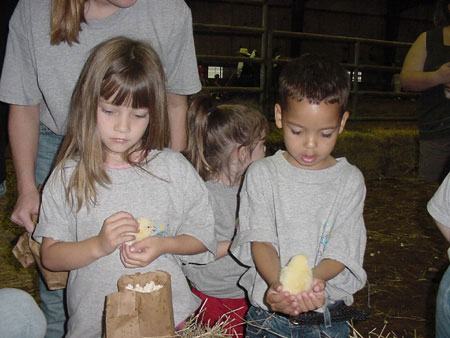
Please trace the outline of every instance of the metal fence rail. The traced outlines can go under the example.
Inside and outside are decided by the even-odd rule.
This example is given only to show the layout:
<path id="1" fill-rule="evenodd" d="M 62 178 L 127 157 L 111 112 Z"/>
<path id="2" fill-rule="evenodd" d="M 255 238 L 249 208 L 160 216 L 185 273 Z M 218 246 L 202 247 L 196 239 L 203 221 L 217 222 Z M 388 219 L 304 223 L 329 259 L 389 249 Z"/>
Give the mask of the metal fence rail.
<path id="1" fill-rule="evenodd" d="M 252 4 L 262 6 L 262 27 L 237 26 L 193 23 L 194 34 L 198 33 L 240 35 L 253 35 L 260 36 L 261 56 L 252 58 L 244 57 L 209 55 L 197 55 L 197 59 L 202 62 L 210 62 L 226 64 L 236 64 L 240 62 L 256 63 L 260 65 L 260 87 L 246 87 L 226 86 L 220 87 L 220 92 L 260 93 L 260 103 L 266 116 L 269 116 L 272 106 L 274 93 L 272 88 L 273 78 L 272 72 L 274 65 L 290 62 L 290 58 L 274 59 L 272 46 L 275 39 L 280 38 L 285 38 L 305 40 L 331 41 L 344 42 L 353 45 L 353 52 L 354 58 L 353 63 L 341 63 L 345 68 L 357 74 L 359 71 L 366 70 L 394 73 L 399 73 L 402 67 L 370 64 L 362 64 L 360 54 L 361 44 L 379 45 L 396 48 L 409 48 L 412 43 L 402 42 L 322 34 L 273 30 L 269 30 L 268 23 L 269 4 L 267 0 L 234 1 L 230 0 L 207 0 L 211 2 L 226 2 Z M 415 97 L 418 93 L 408 92 L 380 91 L 372 90 L 361 90 L 357 81 L 353 81 L 351 93 L 352 117 L 357 119 L 356 106 L 360 96 L 369 95 L 383 97 Z M 205 86 L 204 89 L 215 91 L 218 87 Z"/>

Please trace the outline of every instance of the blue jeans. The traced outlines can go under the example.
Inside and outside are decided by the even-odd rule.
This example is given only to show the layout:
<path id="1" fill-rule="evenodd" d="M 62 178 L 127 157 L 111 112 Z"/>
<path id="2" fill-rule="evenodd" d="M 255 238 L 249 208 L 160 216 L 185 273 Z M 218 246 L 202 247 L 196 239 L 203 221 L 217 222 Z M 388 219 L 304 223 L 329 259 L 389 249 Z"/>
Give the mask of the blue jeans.
<path id="1" fill-rule="evenodd" d="M 341 338 L 349 336 L 349 327 L 347 322 L 333 322 L 331 326 L 326 328 L 324 324 L 318 325 L 294 325 L 290 323 L 289 319 L 273 313 L 264 310 L 258 307 L 251 306 L 248 311 L 246 317 L 247 324 L 246 327 L 245 336 L 250 338 L 255 337 L 278 338 L 282 337 L 291 338 Z"/>
<path id="2" fill-rule="evenodd" d="M 44 183 L 48 177 L 51 172 L 58 151 L 63 139 L 63 136 L 57 135 L 41 123 L 40 126 L 40 133 L 39 138 L 37 159 L 35 173 L 36 184 L 39 185 Z"/>
<path id="3" fill-rule="evenodd" d="M 65 306 L 65 290 L 49 290 L 39 274 L 39 284 L 41 304 L 41 308 L 47 320 L 47 332 L 44 338 L 60 338 L 64 336 L 65 332 L 65 324 L 67 320 L 67 316 Z M 44 183 L 48 177 L 53 167 L 54 161 L 64 136 L 55 135 L 50 129 L 41 123 L 35 174 L 36 184 L 39 185 Z"/>
<path id="4" fill-rule="evenodd" d="M 450 337 L 450 267 L 448 267 L 440 282 L 439 289 L 437 296 L 436 303 L 436 338 L 446 338 Z"/>
<path id="5" fill-rule="evenodd" d="M 31 295 L 19 289 L 7 288 L 2 288 L 0 291 L 0 329 L 1 337 L 6 338 L 21 338 L 25 337 L 30 338 L 43 338 L 46 331 L 46 319 Z"/>

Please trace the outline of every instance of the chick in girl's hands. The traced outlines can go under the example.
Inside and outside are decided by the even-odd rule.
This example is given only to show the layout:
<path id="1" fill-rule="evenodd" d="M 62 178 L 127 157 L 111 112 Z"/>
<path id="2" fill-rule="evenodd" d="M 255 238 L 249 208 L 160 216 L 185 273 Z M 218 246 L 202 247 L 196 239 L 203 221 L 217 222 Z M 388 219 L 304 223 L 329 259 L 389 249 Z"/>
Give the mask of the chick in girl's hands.
<path id="1" fill-rule="evenodd" d="M 292 257 L 287 265 L 281 269 L 280 278 L 280 282 L 282 285 L 284 291 L 287 291 L 294 295 L 304 291 L 308 291 L 311 287 L 312 283 L 312 271 L 308 264 L 307 255 L 297 255 Z"/>
<path id="2" fill-rule="evenodd" d="M 155 229 L 154 223 L 144 217 L 140 217 L 135 220 L 138 222 L 139 226 L 139 232 L 137 233 L 132 232 L 124 233 L 124 235 L 134 235 L 135 239 L 131 241 L 125 242 L 125 244 L 130 245 L 152 235 L 153 233 L 153 229 Z"/>

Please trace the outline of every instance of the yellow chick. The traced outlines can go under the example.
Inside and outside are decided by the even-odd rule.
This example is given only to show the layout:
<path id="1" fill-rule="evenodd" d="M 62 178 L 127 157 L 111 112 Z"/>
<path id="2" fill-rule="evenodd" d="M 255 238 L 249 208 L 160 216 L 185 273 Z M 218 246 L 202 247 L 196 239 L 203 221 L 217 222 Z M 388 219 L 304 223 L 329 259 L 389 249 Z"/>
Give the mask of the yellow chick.
<path id="1" fill-rule="evenodd" d="M 306 255 L 297 255 L 292 257 L 287 265 L 281 269 L 280 277 L 280 281 L 283 287 L 283 290 L 295 295 L 303 291 L 306 291 L 310 289 L 312 282 L 312 271 L 308 264 Z"/>
<path id="2" fill-rule="evenodd" d="M 129 241 L 124 244 L 130 245 L 152 235 L 152 230 L 155 226 L 154 225 L 151 221 L 144 217 L 140 217 L 135 220 L 138 222 L 139 226 L 139 231 L 138 233 L 130 232 L 123 234 L 126 235 L 133 235 L 136 237 L 135 240 Z"/>

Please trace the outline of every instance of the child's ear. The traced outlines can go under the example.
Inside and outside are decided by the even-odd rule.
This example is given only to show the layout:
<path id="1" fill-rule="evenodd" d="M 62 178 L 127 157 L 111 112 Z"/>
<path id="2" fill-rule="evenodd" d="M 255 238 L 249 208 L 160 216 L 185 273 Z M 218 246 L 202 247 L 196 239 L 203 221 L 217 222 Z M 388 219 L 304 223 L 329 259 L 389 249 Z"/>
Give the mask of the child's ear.
<path id="1" fill-rule="evenodd" d="M 339 134 L 343 131 L 347 120 L 349 116 L 349 112 L 347 111 L 345 111 L 341 119 L 339 130 Z"/>
<path id="2" fill-rule="evenodd" d="M 237 150 L 238 154 L 238 158 L 240 162 L 245 162 L 246 159 L 249 154 L 249 150 L 248 147 L 242 145 L 240 146 L 239 146 Z"/>
<path id="3" fill-rule="evenodd" d="M 274 114 L 276 126 L 280 129 L 282 128 L 282 110 L 280 104 L 275 104 L 274 110 Z"/>

